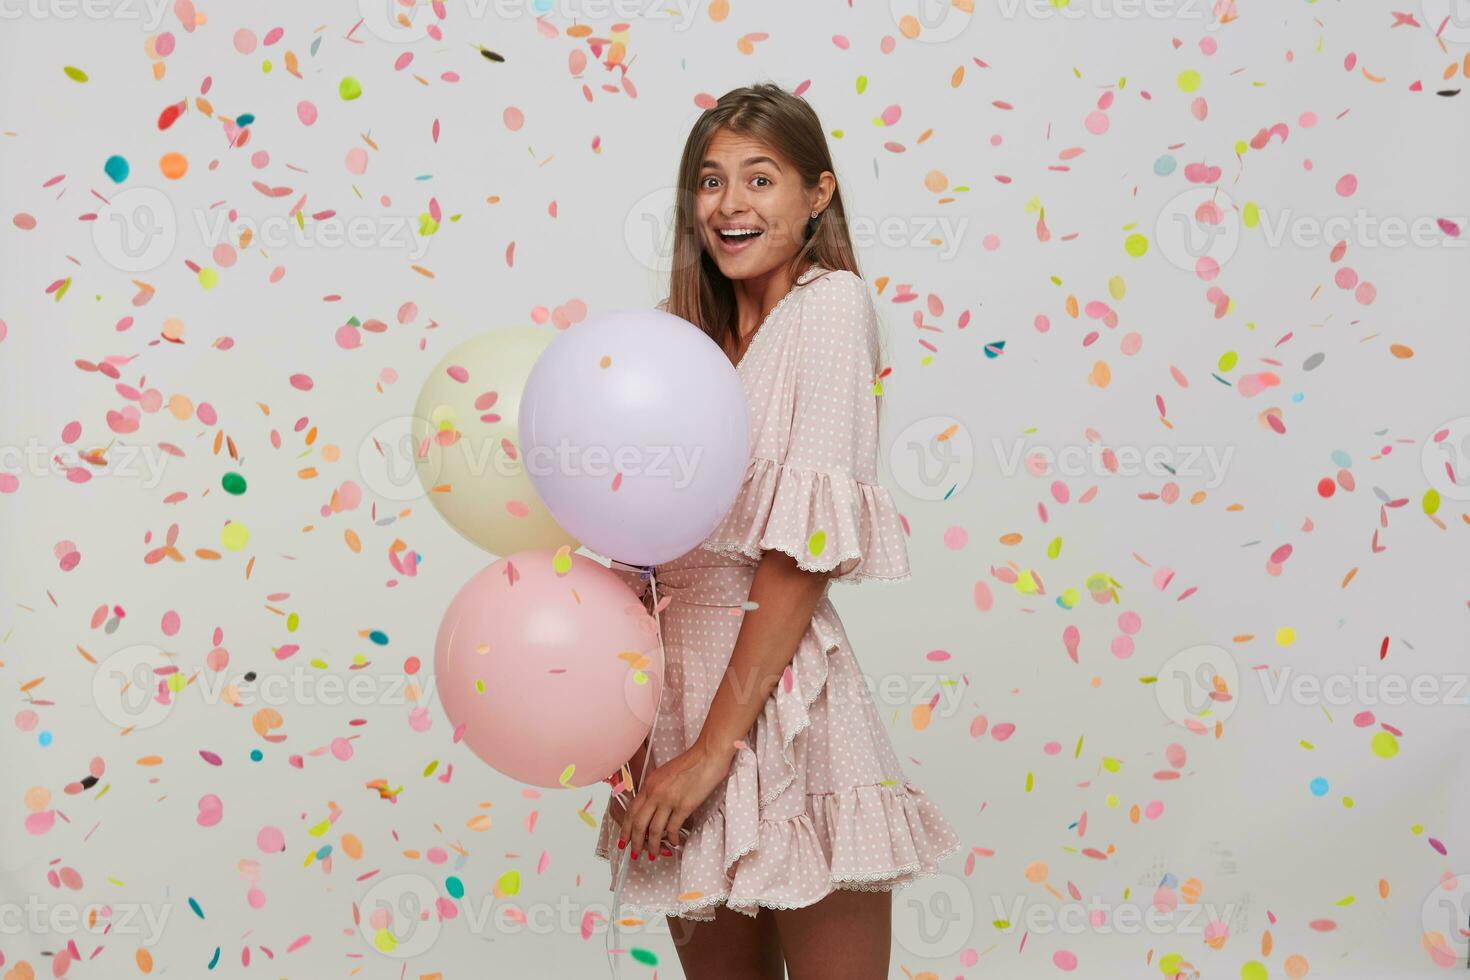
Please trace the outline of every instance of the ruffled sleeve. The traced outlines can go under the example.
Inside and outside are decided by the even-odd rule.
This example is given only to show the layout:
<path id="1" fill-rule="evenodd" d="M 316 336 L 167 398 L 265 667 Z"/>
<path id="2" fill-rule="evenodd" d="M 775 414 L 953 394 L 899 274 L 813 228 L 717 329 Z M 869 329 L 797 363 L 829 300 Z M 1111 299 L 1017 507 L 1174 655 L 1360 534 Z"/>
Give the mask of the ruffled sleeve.
<path id="1" fill-rule="evenodd" d="M 789 427 L 784 438 L 751 438 L 758 450 L 750 461 L 741 490 L 728 513 L 703 547 L 728 556 L 741 555 L 758 561 L 765 550 L 777 550 L 792 556 L 803 570 L 830 572 L 831 582 L 901 581 L 910 577 L 907 547 L 895 504 L 888 490 L 876 482 L 877 462 L 878 396 L 875 392 L 878 351 L 878 324 L 865 281 L 849 271 L 832 271 L 803 287 L 799 307 L 780 362 L 778 409 L 766 413 L 765 426 Z"/>

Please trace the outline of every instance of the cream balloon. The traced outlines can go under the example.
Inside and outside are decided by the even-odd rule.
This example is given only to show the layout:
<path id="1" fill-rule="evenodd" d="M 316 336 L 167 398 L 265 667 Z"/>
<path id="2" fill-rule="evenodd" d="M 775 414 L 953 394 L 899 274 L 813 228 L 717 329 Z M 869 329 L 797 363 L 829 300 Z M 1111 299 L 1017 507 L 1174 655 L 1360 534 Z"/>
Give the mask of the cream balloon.
<path id="1" fill-rule="evenodd" d="M 498 557 L 529 549 L 569 547 L 575 550 L 579 544 L 551 515 L 528 478 L 518 444 L 518 414 L 524 383 L 537 359 L 554 338 L 554 332 L 525 326 L 489 330 L 455 347 L 432 369 L 417 400 L 412 425 L 415 469 L 431 504 L 462 536 Z"/>

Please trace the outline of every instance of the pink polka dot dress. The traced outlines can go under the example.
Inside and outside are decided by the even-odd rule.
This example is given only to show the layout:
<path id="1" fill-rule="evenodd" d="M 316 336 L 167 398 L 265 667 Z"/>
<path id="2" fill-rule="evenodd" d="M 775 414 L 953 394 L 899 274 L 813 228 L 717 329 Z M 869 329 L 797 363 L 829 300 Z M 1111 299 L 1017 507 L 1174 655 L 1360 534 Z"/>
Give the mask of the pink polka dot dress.
<path id="1" fill-rule="evenodd" d="M 852 272 L 812 268 L 768 315 L 736 367 L 748 399 L 752 454 L 739 496 L 720 525 L 697 549 L 656 568 L 657 595 L 672 598 L 661 614 L 666 672 L 662 705 L 651 741 L 650 771 L 687 749 L 698 736 L 734 648 L 758 559 L 769 548 L 792 555 L 803 570 L 831 570 L 830 582 L 901 581 L 910 577 L 905 539 L 892 497 L 877 481 L 877 321 L 865 282 Z M 720 904 L 754 917 L 761 906 L 788 910 L 811 905 L 837 889 L 892 890 L 936 871 L 938 861 L 959 848 L 959 837 L 934 804 L 902 770 L 842 623 L 825 590 L 789 667 L 738 749 L 726 778 L 684 823 L 690 832 L 677 856 L 629 862 L 621 896 L 625 907 L 709 921 Z M 617 851 L 621 808 L 603 814 L 595 854 L 607 861 Z M 648 586 L 634 571 L 617 571 L 649 603 Z"/>

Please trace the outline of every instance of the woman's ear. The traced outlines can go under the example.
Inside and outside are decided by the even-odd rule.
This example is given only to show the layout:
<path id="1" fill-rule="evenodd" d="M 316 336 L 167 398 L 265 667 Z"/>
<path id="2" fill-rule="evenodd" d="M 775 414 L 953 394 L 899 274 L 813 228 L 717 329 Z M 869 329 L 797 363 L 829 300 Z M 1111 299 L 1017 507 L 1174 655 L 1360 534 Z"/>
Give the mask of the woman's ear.
<path id="1" fill-rule="evenodd" d="M 836 188 L 836 182 L 834 174 L 830 171 L 823 171 L 817 181 L 814 197 L 810 210 L 824 211 L 830 202 Z"/>

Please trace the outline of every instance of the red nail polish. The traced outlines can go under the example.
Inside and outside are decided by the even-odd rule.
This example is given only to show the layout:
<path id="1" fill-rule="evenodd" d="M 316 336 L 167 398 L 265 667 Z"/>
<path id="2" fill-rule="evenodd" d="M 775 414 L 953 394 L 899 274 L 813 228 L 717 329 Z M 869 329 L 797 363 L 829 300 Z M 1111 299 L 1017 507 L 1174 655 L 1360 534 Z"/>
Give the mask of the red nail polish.
<path id="1" fill-rule="evenodd" d="M 618 841 L 618 846 L 620 850 L 626 849 L 627 845 L 627 841 L 620 837 Z"/>
<path id="2" fill-rule="evenodd" d="M 657 856 L 653 851 L 648 851 L 648 861 L 655 861 Z"/>
<path id="3" fill-rule="evenodd" d="M 666 847 L 661 849 L 661 854 L 666 857 L 673 856 L 673 851 Z"/>
<path id="4" fill-rule="evenodd" d="M 639 853 L 637 849 L 631 850 L 631 858 L 635 860 L 637 859 Z"/>

